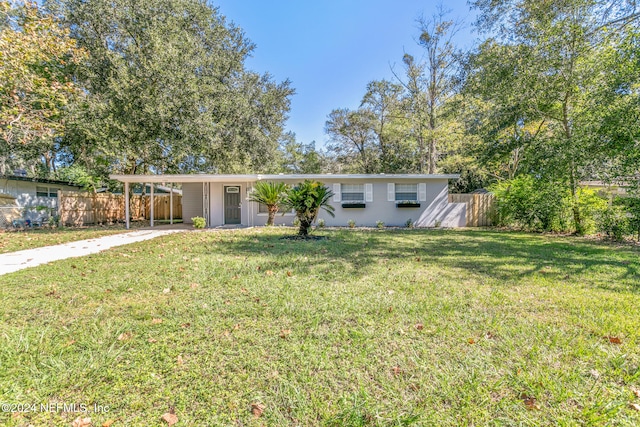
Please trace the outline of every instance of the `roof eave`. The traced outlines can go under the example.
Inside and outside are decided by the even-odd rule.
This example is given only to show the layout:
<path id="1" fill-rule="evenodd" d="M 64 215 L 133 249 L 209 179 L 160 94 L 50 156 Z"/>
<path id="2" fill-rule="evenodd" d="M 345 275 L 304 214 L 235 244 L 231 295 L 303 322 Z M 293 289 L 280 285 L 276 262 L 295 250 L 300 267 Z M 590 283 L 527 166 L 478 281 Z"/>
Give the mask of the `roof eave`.
<path id="1" fill-rule="evenodd" d="M 293 174 L 289 175 L 281 174 L 249 174 L 241 175 L 199 174 L 157 175 L 128 175 L 112 174 L 109 179 L 130 183 L 172 183 L 217 182 L 248 182 L 264 180 L 298 181 L 307 179 L 324 180 L 358 179 L 387 180 L 392 179 L 411 180 L 460 179 L 460 174 L 306 174 Z"/>

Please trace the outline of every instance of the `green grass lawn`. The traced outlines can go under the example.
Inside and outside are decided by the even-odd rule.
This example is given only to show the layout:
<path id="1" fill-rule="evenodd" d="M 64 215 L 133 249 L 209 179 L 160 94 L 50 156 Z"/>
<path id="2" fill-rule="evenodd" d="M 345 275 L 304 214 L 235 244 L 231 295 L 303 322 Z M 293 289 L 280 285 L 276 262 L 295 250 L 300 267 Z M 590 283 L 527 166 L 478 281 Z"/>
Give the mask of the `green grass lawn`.
<path id="1" fill-rule="evenodd" d="M 46 246 L 61 244 L 81 240 L 89 239 L 126 232 L 125 226 L 117 225 L 119 226 L 99 227 L 67 228 L 45 228 L 21 230 L 15 230 L 0 232 L 0 253 L 6 253 Z"/>
<path id="2" fill-rule="evenodd" d="M 640 383 L 640 250 L 572 238 L 486 231 L 389 230 L 333 230 L 320 232 L 329 238 L 321 241 L 293 241 L 280 239 L 294 230 L 277 228 L 224 232 L 182 233 L 0 277 L 0 403 L 87 405 L 87 413 L 43 412 L 20 414 L 0 413 L 0 425 L 68 426 L 77 416 L 91 417 L 94 427 L 113 420 L 113 426 L 161 426 L 161 416 L 174 408 L 180 426 L 230 426 L 571 425 L 639 425 Z M 110 407 L 105 413 L 93 413 L 94 404 Z"/>

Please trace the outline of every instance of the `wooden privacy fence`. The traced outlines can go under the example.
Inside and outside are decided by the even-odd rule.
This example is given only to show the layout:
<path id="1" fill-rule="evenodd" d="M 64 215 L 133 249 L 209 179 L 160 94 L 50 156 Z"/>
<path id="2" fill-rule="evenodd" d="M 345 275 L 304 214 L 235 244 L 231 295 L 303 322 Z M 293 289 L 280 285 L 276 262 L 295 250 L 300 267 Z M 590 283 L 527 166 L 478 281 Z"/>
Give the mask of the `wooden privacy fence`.
<path id="1" fill-rule="evenodd" d="M 486 193 L 488 194 L 449 194 L 449 203 L 467 203 L 466 216 L 466 227 L 472 227 L 491 226 L 495 199 L 495 195 Z"/>
<path id="2" fill-rule="evenodd" d="M 58 191 L 58 213 L 61 224 L 77 226 L 91 224 L 116 222 L 125 220 L 125 196 L 120 194 L 100 193 L 96 194 L 65 191 Z M 150 219 L 150 196 L 133 195 L 130 200 L 130 213 L 133 218 Z M 170 195 L 166 194 L 154 195 L 154 220 L 170 220 Z M 182 219 L 182 196 L 173 194 L 173 219 Z"/>

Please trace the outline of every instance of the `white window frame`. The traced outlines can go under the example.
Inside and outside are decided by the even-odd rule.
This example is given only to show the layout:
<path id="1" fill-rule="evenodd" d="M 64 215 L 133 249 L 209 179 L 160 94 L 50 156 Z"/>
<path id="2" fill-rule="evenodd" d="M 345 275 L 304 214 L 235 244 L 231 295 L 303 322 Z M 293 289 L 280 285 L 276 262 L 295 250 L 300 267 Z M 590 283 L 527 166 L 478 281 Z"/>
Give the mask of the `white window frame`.
<path id="1" fill-rule="evenodd" d="M 366 198 L 365 195 L 365 184 L 354 183 L 350 183 L 346 184 L 344 182 L 341 186 L 341 198 L 343 203 L 351 203 L 356 204 L 361 203 L 365 203 Z M 357 199 L 351 198 L 347 201 L 344 196 L 346 194 L 361 194 L 361 197 Z"/>
<path id="2" fill-rule="evenodd" d="M 397 202 L 409 201 L 414 202 L 419 202 L 419 197 L 418 184 L 412 183 L 403 183 L 399 184 L 394 184 L 394 201 Z M 401 197 L 399 199 L 399 194 L 415 194 L 415 198 Z M 414 188 L 408 189 L 409 186 Z"/>

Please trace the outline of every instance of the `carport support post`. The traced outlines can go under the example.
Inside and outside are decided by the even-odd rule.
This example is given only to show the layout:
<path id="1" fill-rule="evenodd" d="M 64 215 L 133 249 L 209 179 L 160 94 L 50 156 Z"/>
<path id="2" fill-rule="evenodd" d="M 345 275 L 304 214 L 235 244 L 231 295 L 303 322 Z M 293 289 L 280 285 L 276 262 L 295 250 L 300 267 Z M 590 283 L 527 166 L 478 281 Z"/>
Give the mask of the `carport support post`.
<path id="1" fill-rule="evenodd" d="M 150 185 L 150 226 L 153 227 L 154 225 L 154 186 L 152 182 Z"/>
<path id="2" fill-rule="evenodd" d="M 170 183 L 170 224 L 173 224 L 173 183 Z"/>
<path id="3" fill-rule="evenodd" d="M 125 181 L 124 185 L 125 207 L 125 219 L 126 229 L 130 229 L 130 213 L 129 192 L 129 183 Z"/>

